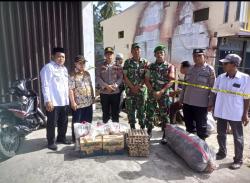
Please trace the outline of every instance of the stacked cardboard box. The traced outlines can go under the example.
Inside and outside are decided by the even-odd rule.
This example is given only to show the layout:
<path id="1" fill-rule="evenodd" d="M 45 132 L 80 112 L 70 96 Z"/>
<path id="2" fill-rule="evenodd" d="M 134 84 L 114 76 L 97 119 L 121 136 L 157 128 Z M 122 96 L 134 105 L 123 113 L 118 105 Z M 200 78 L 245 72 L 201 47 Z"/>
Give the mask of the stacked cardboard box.
<path id="1" fill-rule="evenodd" d="M 80 140 L 80 147 L 81 155 L 85 157 L 90 156 L 95 156 L 102 155 L 102 136 L 97 136 L 94 141 L 92 138 L 85 136 L 86 137 L 81 137 Z"/>
<path id="2" fill-rule="evenodd" d="M 129 156 L 148 156 L 149 154 L 149 136 L 146 131 L 141 129 L 140 130 L 134 129 L 130 129 L 127 135 L 127 140 L 126 138 L 128 148 Z"/>
<path id="3" fill-rule="evenodd" d="M 88 137 L 81 137 L 80 140 L 80 153 L 81 157 L 86 157 L 104 155 L 109 155 L 122 154 L 125 152 L 124 149 L 124 135 L 106 135 L 102 136 L 97 136 L 94 141 L 92 138 Z"/>
<path id="4" fill-rule="evenodd" d="M 106 155 L 113 154 L 123 154 L 124 152 L 124 135 L 104 135 L 103 138 L 103 154 L 108 154 Z"/>

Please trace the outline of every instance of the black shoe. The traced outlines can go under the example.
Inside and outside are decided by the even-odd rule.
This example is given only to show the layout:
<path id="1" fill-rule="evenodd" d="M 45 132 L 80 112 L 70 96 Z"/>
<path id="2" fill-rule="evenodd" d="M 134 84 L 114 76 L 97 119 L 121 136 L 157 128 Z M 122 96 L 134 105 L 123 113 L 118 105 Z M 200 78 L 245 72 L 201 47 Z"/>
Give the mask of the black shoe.
<path id="1" fill-rule="evenodd" d="M 135 129 L 135 124 L 130 124 L 130 128 L 133 129 Z"/>
<path id="2" fill-rule="evenodd" d="M 143 131 L 145 129 L 145 125 L 142 125 L 140 126 Z"/>
<path id="3" fill-rule="evenodd" d="M 50 149 L 56 151 L 57 149 L 57 145 L 55 144 L 50 144 L 52 145 L 48 145 L 48 149 Z"/>
<path id="4" fill-rule="evenodd" d="M 167 140 L 168 139 L 164 138 L 162 139 L 161 139 L 160 143 L 163 145 L 167 144 Z"/>
<path id="5" fill-rule="evenodd" d="M 152 129 L 147 129 L 147 132 L 149 136 L 149 140 L 152 136 Z"/>
<path id="6" fill-rule="evenodd" d="M 235 162 L 233 163 L 228 167 L 233 170 L 240 169 L 243 163 L 241 162 Z"/>
<path id="7" fill-rule="evenodd" d="M 216 160 L 221 160 L 225 158 L 227 156 L 223 153 L 219 152 L 217 153 L 216 154 Z"/>
<path id="8" fill-rule="evenodd" d="M 61 143 L 66 145 L 70 145 L 71 143 L 71 141 L 67 140 L 57 140 L 57 143 Z"/>

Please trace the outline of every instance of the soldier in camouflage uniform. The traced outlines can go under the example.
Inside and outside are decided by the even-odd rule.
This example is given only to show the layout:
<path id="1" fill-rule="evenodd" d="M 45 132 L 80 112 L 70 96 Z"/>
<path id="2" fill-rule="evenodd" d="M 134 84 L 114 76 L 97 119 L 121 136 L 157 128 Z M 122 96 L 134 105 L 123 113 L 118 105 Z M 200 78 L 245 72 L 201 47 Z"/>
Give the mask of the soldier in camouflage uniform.
<path id="1" fill-rule="evenodd" d="M 136 121 L 135 114 L 137 112 L 137 117 L 139 121 L 140 126 L 143 130 L 145 127 L 144 121 L 145 119 L 145 104 L 146 88 L 144 84 L 145 73 L 147 65 L 147 60 L 143 58 L 140 57 L 141 53 L 141 51 L 140 47 L 138 43 L 134 43 L 131 48 L 132 58 L 126 60 L 124 64 L 123 70 L 124 74 L 124 81 L 125 85 L 126 99 L 125 104 L 131 129 L 135 129 L 135 125 Z"/>
<path id="2" fill-rule="evenodd" d="M 145 78 L 145 83 L 148 89 L 148 98 L 146 104 L 146 118 L 145 122 L 148 132 L 150 136 L 154 125 L 153 122 L 157 116 L 162 123 L 163 132 L 166 124 L 166 123 L 170 123 L 169 117 L 170 107 L 171 102 L 170 99 L 169 94 L 173 91 L 172 88 L 173 83 L 170 83 L 171 80 L 175 79 L 175 71 L 174 66 L 168 63 L 165 59 L 165 46 L 163 45 L 155 47 L 154 52 L 156 59 L 156 61 L 148 66 Z M 165 142 L 165 131 L 163 133 L 162 143 Z M 158 116 L 155 115 L 158 114 Z"/>

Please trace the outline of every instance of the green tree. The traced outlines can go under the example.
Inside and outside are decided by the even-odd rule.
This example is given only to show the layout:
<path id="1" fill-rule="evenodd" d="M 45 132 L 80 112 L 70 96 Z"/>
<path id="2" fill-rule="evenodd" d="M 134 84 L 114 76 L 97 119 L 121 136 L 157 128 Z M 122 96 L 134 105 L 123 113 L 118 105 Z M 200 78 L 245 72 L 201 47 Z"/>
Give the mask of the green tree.
<path id="1" fill-rule="evenodd" d="M 96 5 L 92 5 L 95 7 L 93 7 L 94 17 L 94 30 L 95 38 L 95 42 L 99 43 L 103 41 L 102 29 L 100 23 L 102 20 L 102 18 L 100 14 L 100 11 Z"/>
<path id="2" fill-rule="evenodd" d="M 120 4 L 113 1 L 99 1 L 96 7 L 96 5 L 95 4 L 93 8 L 94 12 L 94 24 L 95 40 L 98 44 L 99 43 L 103 41 L 103 34 L 102 29 L 100 23 L 100 22 L 109 18 L 121 12 L 122 11 L 117 9 L 122 7 L 120 5 Z"/>
<path id="3" fill-rule="evenodd" d="M 120 5 L 119 3 L 114 3 L 114 1 L 99 1 L 97 7 L 101 8 L 100 9 L 100 14 L 101 16 L 104 20 L 109 18 L 121 12 L 122 11 L 117 9 L 122 7 Z"/>

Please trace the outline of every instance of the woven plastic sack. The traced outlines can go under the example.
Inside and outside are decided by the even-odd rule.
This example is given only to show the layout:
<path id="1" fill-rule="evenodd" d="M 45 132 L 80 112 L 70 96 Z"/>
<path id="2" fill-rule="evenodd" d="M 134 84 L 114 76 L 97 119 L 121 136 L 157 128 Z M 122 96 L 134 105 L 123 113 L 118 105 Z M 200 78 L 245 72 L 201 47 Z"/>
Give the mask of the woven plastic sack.
<path id="1" fill-rule="evenodd" d="M 209 147 L 206 142 L 201 139 L 197 136 L 193 134 L 190 134 L 184 130 L 174 125 L 166 125 L 165 132 L 167 143 L 173 151 L 174 151 L 187 163 L 189 167 L 198 172 L 202 172 L 211 173 L 217 168 L 217 166 L 215 162 L 215 154 Z"/>

